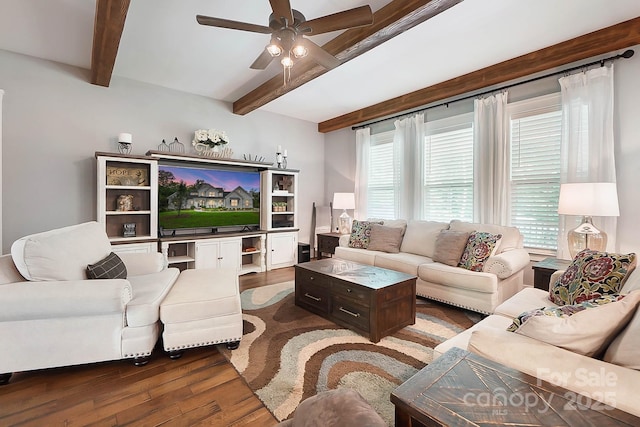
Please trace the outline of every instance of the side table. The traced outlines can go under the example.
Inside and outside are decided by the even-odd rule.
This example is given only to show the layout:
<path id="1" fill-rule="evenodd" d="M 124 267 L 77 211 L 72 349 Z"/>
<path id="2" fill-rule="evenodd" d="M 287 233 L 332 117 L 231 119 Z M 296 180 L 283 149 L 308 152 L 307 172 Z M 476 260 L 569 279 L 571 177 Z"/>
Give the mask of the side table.
<path id="1" fill-rule="evenodd" d="M 395 406 L 395 427 L 440 426 L 518 425 L 523 426 L 633 426 L 640 425 L 640 418 L 579 394 L 458 348 L 452 348 L 435 361 L 420 371 L 392 392 L 390 399 Z"/>
<path id="2" fill-rule="evenodd" d="M 549 257 L 538 262 L 532 266 L 534 273 L 534 287 L 540 289 L 549 291 L 549 282 L 552 274 L 559 270 L 566 270 L 572 262 L 568 260 L 564 260 L 553 257 Z"/>
<path id="3" fill-rule="evenodd" d="M 323 258 L 323 254 L 328 254 L 332 255 L 335 254 L 335 249 L 339 244 L 339 239 L 342 234 L 336 233 L 317 233 L 317 243 L 318 247 L 317 254 L 317 259 L 319 260 Z"/>

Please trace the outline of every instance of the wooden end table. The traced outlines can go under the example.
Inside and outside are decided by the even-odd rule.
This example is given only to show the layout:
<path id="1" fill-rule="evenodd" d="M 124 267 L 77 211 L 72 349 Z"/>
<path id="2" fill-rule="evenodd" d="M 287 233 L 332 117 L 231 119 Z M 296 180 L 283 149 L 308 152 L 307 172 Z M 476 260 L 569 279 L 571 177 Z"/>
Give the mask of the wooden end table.
<path id="1" fill-rule="evenodd" d="M 332 255 L 335 254 L 335 248 L 339 246 L 339 241 L 341 234 L 337 233 L 317 233 L 317 243 L 318 247 L 317 254 L 317 259 L 319 260 L 323 258 L 323 254 L 328 254 Z"/>
<path id="2" fill-rule="evenodd" d="M 549 289 L 549 282 L 553 273 L 559 270 L 566 270 L 572 262 L 568 260 L 564 260 L 553 257 L 548 257 L 534 264 L 532 267 L 534 271 L 534 287 L 548 291 Z"/>
<path id="3" fill-rule="evenodd" d="M 534 377 L 458 348 L 454 347 L 393 391 L 390 398 L 395 407 L 395 427 L 508 425 L 533 426 L 585 426 L 586 421 L 592 426 L 640 426 L 640 418 Z"/>

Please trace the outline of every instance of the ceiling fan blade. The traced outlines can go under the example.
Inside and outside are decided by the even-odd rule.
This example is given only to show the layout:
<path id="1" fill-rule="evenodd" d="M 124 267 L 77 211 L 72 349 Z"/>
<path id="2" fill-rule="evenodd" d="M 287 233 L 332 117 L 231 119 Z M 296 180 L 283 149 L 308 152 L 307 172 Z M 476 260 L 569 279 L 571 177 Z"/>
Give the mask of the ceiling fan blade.
<path id="1" fill-rule="evenodd" d="M 196 15 L 196 19 L 199 24 L 204 25 L 217 27 L 231 29 L 253 32 L 267 34 L 271 34 L 272 30 L 270 27 L 253 24 L 218 18 L 200 15 Z"/>
<path id="2" fill-rule="evenodd" d="M 282 18 L 286 19 L 289 26 L 293 24 L 294 21 L 291 6 L 289 0 L 270 0 L 270 4 L 274 15 L 278 18 Z"/>
<path id="3" fill-rule="evenodd" d="M 303 23 L 299 26 L 299 30 L 306 35 L 315 35 L 350 28 L 373 24 L 373 14 L 371 9 L 368 5 L 347 10 L 307 21 Z"/>
<path id="4" fill-rule="evenodd" d="M 252 69 L 260 70 L 264 70 L 271 62 L 274 58 L 265 48 L 262 53 L 255 60 L 250 67 Z"/>
<path id="5" fill-rule="evenodd" d="M 341 63 L 337 58 L 326 51 L 315 43 L 310 40 L 303 38 L 304 42 L 304 46 L 306 47 L 312 60 L 313 60 L 327 69 L 332 69 L 340 65 Z"/>

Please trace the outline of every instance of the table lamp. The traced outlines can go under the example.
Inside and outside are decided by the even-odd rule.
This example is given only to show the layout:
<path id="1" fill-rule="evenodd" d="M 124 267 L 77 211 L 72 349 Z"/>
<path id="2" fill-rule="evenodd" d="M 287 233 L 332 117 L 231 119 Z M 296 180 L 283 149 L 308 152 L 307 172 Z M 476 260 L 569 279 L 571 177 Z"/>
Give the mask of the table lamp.
<path id="1" fill-rule="evenodd" d="M 338 219 L 338 230 L 340 234 L 351 234 L 351 219 L 347 212 L 347 209 L 355 209 L 355 198 L 354 193 L 334 193 L 333 204 L 333 209 L 343 209 L 342 213 Z"/>
<path id="2" fill-rule="evenodd" d="M 592 216 L 619 216 L 619 210 L 616 183 L 568 183 L 561 184 L 558 208 L 558 213 L 564 215 L 577 215 L 583 217 L 582 222 L 577 228 L 568 232 L 568 247 L 572 259 L 583 249 L 589 249 L 601 251 L 606 251 L 607 237 L 605 232 L 596 228 L 592 221 Z"/>

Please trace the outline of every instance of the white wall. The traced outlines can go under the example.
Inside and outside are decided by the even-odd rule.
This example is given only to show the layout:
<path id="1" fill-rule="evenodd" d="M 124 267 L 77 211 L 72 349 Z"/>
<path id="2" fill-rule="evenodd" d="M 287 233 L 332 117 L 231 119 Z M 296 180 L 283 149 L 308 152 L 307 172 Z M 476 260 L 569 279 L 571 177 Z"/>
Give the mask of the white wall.
<path id="1" fill-rule="evenodd" d="M 312 203 L 324 199 L 324 135 L 317 132 L 317 124 L 265 112 L 256 111 L 244 116 L 233 115 L 230 104 L 199 96 L 125 79 L 114 77 L 109 88 L 88 84 L 90 71 L 0 50 L 0 88 L 4 89 L 3 112 L 4 136 L 2 154 L 3 253 L 7 253 L 13 241 L 27 234 L 96 219 L 96 178 L 94 153 L 98 151 L 115 152 L 118 132 L 127 132 L 133 135 L 132 154 L 142 154 L 157 148 L 163 138 L 169 143 L 176 137 L 187 147 L 187 152 L 195 153 L 190 143 L 195 129 L 216 128 L 227 132 L 231 140 L 229 147 L 234 150 L 234 158 L 242 158 L 243 154 L 258 154 L 275 163 L 275 151 L 278 144 L 288 149 L 288 168 L 300 170 L 299 209 L 300 241 L 308 241 Z"/>
<path id="2" fill-rule="evenodd" d="M 640 85 L 637 80 L 640 75 L 640 45 L 633 47 L 635 54 L 632 58 L 615 61 L 615 108 L 616 160 L 618 191 L 621 215 L 618 220 L 617 244 L 619 252 L 629 252 L 634 251 L 640 254 L 640 194 L 638 187 L 640 179 Z M 332 132 L 326 135 L 327 156 L 325 197 L 330 198 L 335 191 L 353 191 L 355 172 L 355 131 L 349 129 Z M 538 87 L 533 90 L 548 93 L 547 87 Z M 518 92 L 531 92 L 531 88 L 518 88 Z M 510 89 L 510 95 L 516 91 Z M 607 57 L 612 55 L 602 55 Z"/>

